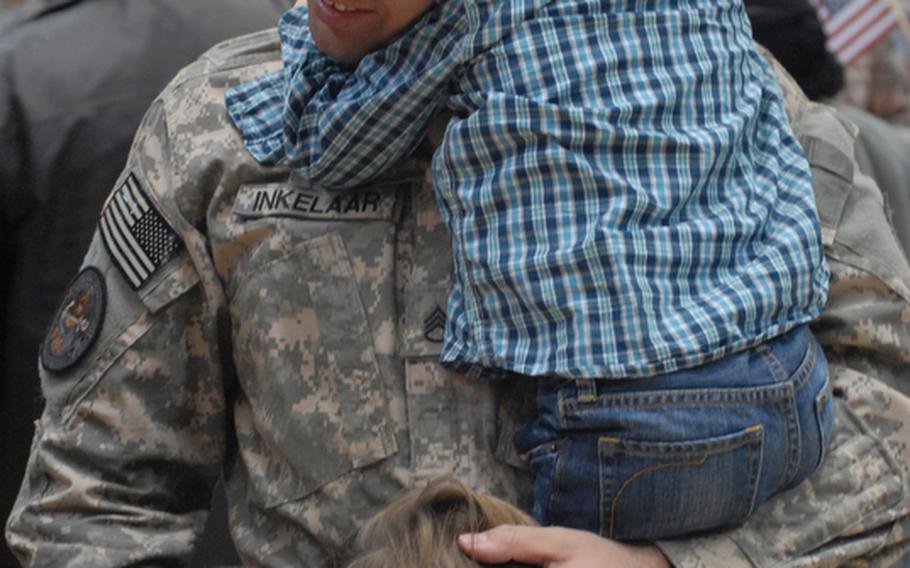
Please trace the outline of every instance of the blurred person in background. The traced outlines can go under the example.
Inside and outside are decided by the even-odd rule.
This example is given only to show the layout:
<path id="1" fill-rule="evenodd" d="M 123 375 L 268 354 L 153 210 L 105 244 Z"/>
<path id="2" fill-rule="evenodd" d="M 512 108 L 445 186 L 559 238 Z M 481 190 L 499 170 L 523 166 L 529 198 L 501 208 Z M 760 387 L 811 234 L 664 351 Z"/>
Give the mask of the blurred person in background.
<path id="1" fill-rule="evenodd" d="M 5 29 L 9 27 L 13 21 L 13 19 L 17 10 L 13 10 L 22 4 L 24 0 L 0 0 L 0 34 Z"/>
<path id="2" fill-rule="evenodd" d="M 55 309 L 90 240 L 100 206 L 126 160 L 133 135 L 151 101 L 179 69 L 214 44 L 229 37 L 273 26 L 289 2 L 276 0 L 28 0 L 14 10 L 0 10 L 0 263 L 0 454 L 5 462 L 0 469 L 0 518 L 6 519 L 15 498 L 28 455 L 33 420 L 40 415 L 41 407 L 37 369 L 38 347 Z M 4 543 L 0 548 L 0 567 L 15 563 Z M 4 9 L 18 1 L 4 0 Z"/>
<path id="3" fill-rule="evenodd" d="M 842 67 L 826 47 L 826 37 L 815 8 L 806 0 L 744 0 L 753 30 L 753 37 L 758 43 L 766 47 L 794 78 L 810 100 L 817 101 L 835 96 L 844 86 L 844 72 Z"/>
<path id="4" fill-rule="evenodd" d="M 0 11 L 15 7 L 22 4 L 24 0 L 2 0 L 0 3 Z"/>
<path id="5" fill-rule="evenodd" d="M 754 39 L 769 49 L 794 78 L 810 99 L 833 104 L 857 127 L 856 158 L 860 171 L 876 180 L 883 192 L 892 226 L 905 252 L 910 250 L 910 139 L 892 119 L 890 123 L 850 102 L 856 93 L 844 93 L 844 88 L 850 81 L 849 75 L 826 46 L 826 36 L 816 11 L 807 0 L 746 0 L 747 10 L 752 23 Z M 907 77 L 899 70 L 897 53 L 887 57 L 893 66 L 883 66 L 890 45 L 894 46 L 901 35 L 893 34 L 883 44 L 859 61 L 858 65 L 873 65 L 883 70 L 889 67 L 892 77 L 885 89 L 870 86 L 867 90 L 870 97 L 877 91 L 890 102 L 885 106 L 873 107 L 887 114 L 897 111 L 901 93 L 910 93 L 910 87 L 904 88 Z"/>
<path id="6" fill-rule="evenodd" d="M 839 101 L 856 106 L 883 119 L 893 126 L 900 128 L 901 135 L 910 140 L 910 32 L 905 20 L 888 34 L 887 38 L 855 62 L 850 64 L 845 71 L 845 87 L 838 97 Z M 910 10 L 910 0 L 896 0 L 892 3 L 906 15 Z"/>

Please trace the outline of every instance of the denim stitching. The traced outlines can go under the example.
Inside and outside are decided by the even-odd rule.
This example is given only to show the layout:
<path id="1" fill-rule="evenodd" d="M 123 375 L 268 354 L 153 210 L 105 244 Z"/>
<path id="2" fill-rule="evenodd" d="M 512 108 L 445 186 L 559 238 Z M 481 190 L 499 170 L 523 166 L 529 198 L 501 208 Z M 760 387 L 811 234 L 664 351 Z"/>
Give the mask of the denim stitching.
<path id="1" fill-rule="evenodd" d="M 554 505 L 558 502 L 558 498 L 560 494 L 561 480 L 561 458 L 565 450 L 564 448 L 565 444 L 561 441 L 551 443 L 551 449 L 554 455 L 553 474 L 553 483 L 551 489 L 549 503 L 547 504 L 548 524 L 553 524 Z"/>
<path id="2" fill-rule="evenodd" d="M 753 349 L 760 356 L 777 382 L 752 388 L 735 387 L 733 394 L 722 388 L 704 388 L 673 390 L 672 386 L 650 391 L 638 391 L 609 394 L 596 394 L 610 381 L 572 381 L 565 384 L 556 392 L 560 426 L 566 430 L 573 417 L 583 417 L 586 413 L 603 409 L 634 407 L 638 409 L 659 409 L 674 405 L 735 406 L 758 403 L 776 407 L 785 421 L 787 464 L 775 492 L 791 484 L 800 468 L 801 458 L 801 430 L 796 395 L 813 380 L 821 355 L 817 342 L 809 336 L 799 347 L 805 346 L 800 362 L 788 375 L 779 358 L 764 344 Z M 600 475 L 600 533 L 614 535 L 616 530 L 615 517 L 618 512 L 618 500 L 629 482 L 644 474 L 645 470 L 638 470 L 613 496 L 612 492 L 619 486 L 614 453 L 608 463 L 600 462 L 610 468 L 609 475 Z M 758 449 L 748 444 L 750 481 L 752 487 L 745 518 L 760 504 L 761 477 L 765 466 L 764 430 L 761 431 Z M 552 511 L 561 493 L 561 461 L 558 453 L 554 462 L 554 484 L 548 508 Z M 681 465 L 696 465 L 695 462 L 679 462 L 662 466 Z M 627 442 L 622 442 L 622 450 L 632 449 Z M 601 446 L 600 453 L 603 461 L 606 454 Z M 661 468 L 656 466 L 650 466 L 650 472 Z M 821 429 L 820 414 L 816 413 Z"/>
<path id="3" fill-rule="evenodd" d="M 755 466 L 753 456 L 752 457 L 753 450 L 751 445 L 749 446 L 750 454 L 750 474 L 751 472 L 750 482 L 752 485 L 752 496 L 747 510 L 745 514 L 739 521 L 743 521 L 751 515 L 757 505 L 756 501 L 758 496 L 760 485 L 760 479 L 764 465 L 763 461 L 764 455 L 764 428 L 759 429 L 758 460 L 757 468 Z"/>
<path id="4" fill-rule="evenodd" d="M 758 386 L 750 389 L 746 388 L 730 389 L 737 392 L 725 392 L 727 389 L 698 389 L 647 391 L 601 395 L 591 398 L 579 396 L 577 401 L 566 401 L 562 408 L 564 416 L 576 414 L 591 408 L 625 407 L 646 408 L 664 407 L 669 405 L 698 403 L 704 405 L 729 404 L 746 404 L 784 400 L 797 394 L 808 382 L 814 371 L 817 361 L 817 344 L 810 339 L 802 360 L 795 370 L 788 377 L 779 361 L 764 343 L 755 349 L 765 361 L 774 377 L 778 380 L 777 384 Z M 793 391 L 787 388 L 787 383 L 794 385 Z"/>
<path id="5" fill-rule="evenodd" d="M 783 366 L 775 355 L 771 351 L 766 344 L 762 344 L 760 349 L 756 349 L 756 350 L 765 362 L 774 377 L 778 383 L 787 382 L 791 377 L 786 374 Z"/>
<path id="6" fill-rule="evenodd" d="M 807 350 L 802 361 L 793 374 L 792 382 L 795 382 L 795 390 L 797 394 L 807 385 L 809 380 L 814 372 L 817 362 L 817 354 L 818 346 L 814 340 L 810 340 Z"/>
<path id="7" fill-rule="evenodd" d="M 814 340 L 810 337 L 806 352 L 801 363 L 791 377 L 794 388 L 791 404 L 787 405 L 789 410 L 786 414 L 788 426 L 788 450 L 789 456 L 787 469 L 779 487 L 786 487 L 790 485 L 798 472 L 802 461 L 802 428 L 800 424 L 798 404 L 796 400 L 800 392 L 808 383 L 814 372 L 817 361 L 817 352 L 819 348 Z"/>
<path id="8" fill-rule="evenodd" d="M 789 486 L 799 469 L 801 458 L 801 428 L 799 422 L 799 413 L 794 392 L 793 397 L 784 403 L 783 413 L 787 421 L 787 441 L 789 458 L 787 467 L 778 489 Z"/>
<path id="9" fill-rule="evenodd" d="M 600 481 L 601 489 L 600 531 L 602 535 L 605 524 L 608 528 L 608 538 L 614 538 L 616 523 L 616 510 L 623 491 L 637 478 L 644 474 L 675 466 L 683 467 L 702 466 L 709 457 L 730 452 L 745 447 L 749 452 L 749 483 L 752 487 L 752 494 L 745 512 L 735 516 L 739 523 L 750 515 L 754 507 L 760 485 L 759 480 L 763 457 L 764 430 L 760 423 L 740 432 L 744 437 L 735 440 L 731 440 L 706 449 L 700 459 L 685 461 L 666 462 L 641 468 L 623 482 L 622 486 L 613 495 L 612 490 L 608 493 L 604 485 L 611 485 L 617 471 L 618 451 L 634 445 L 635 440 L 624 440 L 606 435 L 598 439 L 598 452 L 602 465 L 607 461 L 613 473 L 608 480 L 601 469 Z M 610 523 L 605 523 L 606 508 L 604 505 L 608 494 L 610 495 Z M 756 444 L 760 448 L 758 468 L 754 466 L 753 448 Z M 608 442 L 613 451 L 604 453 L 604 446 Z"/>
<path id="10" fill-rule="evenodd" d="M 610 527 L 608 538 L 614 538 L 615 526 L 615 518 L 618 501 L 624 491 L 629 485 L 632 482 L 640 476 L 650 472 L 673 467 L 680 467 L 703 466 L 710 455 L 706 453 L 701 459 L 684 462 L 673 462 L 653 465 L 637 470 L 633 475 L 626 479 L 613 497 L 611 504 Z"/>
<path id="11" fill-rule="evenodd" d="M 566 415 L 570 415 L 596 409 L 633 407 L 638 408 L 661 408 L 671 405 L 696 403 L 705 405 L 722 404 L 734 405 L 772 402 L 788 398 L 793 390 L 786 384 L 774 384 L 748 388 L 722 389 L 697 389 L 646 391 L 599 396 L 596 400 L 589 403 L 561 399 L 561 409 Z"/>
<path id="12" fill-rule="evenodd" d="M 614 484 L 613 478 L 616 472 L 616 468 L 614 464 L 608 461 L 608 457 L 605 454 L 603 445 L 598 442 L 598 456 L 600 461 L 599 476 L 600 493 L 598 501 L 599 522 L 598 531 L 601 535 L 605 533 L 604 528 L 607 527 L 607 533 L 612 535 L 613 531 L 612 519 L 608 523 L 605 517 L 607 506 L 608 495 L 612 503 L 613 495 L 612 488 Z M 602 471 L 605 466 L 609 472 Z M 604 473 L 609 473 L 609 476 Z"/>
<path id="13" fill-rule="evenodd" d="M 579 402 L 590 402 L 596 400 L 598 396 L 595 381 L 590 379 L 581 379 L 574 382 Z"/>

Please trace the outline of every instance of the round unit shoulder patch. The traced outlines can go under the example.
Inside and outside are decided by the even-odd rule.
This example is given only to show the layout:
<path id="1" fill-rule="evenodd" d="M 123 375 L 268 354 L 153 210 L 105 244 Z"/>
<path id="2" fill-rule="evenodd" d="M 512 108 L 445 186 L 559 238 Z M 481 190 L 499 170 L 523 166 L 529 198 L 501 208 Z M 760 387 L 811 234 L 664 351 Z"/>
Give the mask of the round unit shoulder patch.
<path id="1" fill-rule="evenodd" d="M 60 306 L 55 314 L 41 348 L 41 360 L 44 367 L 51 371 L 62 371 L 76 364 L 91 347 L 99 334 L 103 323 L 106 301 L 106 291 L 103 277 L 99 270 L 88 266 L 71 283 Z"/>

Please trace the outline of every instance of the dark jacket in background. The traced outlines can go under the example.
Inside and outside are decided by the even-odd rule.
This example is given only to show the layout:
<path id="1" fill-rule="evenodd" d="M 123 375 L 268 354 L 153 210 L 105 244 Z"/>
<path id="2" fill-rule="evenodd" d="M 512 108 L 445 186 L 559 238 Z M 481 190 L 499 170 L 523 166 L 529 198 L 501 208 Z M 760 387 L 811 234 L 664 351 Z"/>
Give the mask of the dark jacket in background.
<path id="1" fill-rule="evenodd" d="M 833 96 L 844 87 L 844 70 L 827 48 L 825 33 L 816 10 L 808 0 L 743 0 L 753 29 L 754 40 L 768 49 L 795 79 L 808 97 L 813 101 Z"/>
<path id="2" fill-rule="evenodd" d="M 273 26 L 290 0 L 33 0 L 18 8 L 4 11 L 5 30 L 0 30 L 0 457 L 0 519 L 5 520 L 16 494 L 29 449 L 33 422 L 41 410 L 37 365 L 38 345 L 69 281 L 74 275 L 88 246 L 104 197 L 111 191 L 128 154 L 130 141 L 149 103 L 177 71 L 219 40 Z M 16 565 L 4 544 L 0 549 L 0 566 Z"/>

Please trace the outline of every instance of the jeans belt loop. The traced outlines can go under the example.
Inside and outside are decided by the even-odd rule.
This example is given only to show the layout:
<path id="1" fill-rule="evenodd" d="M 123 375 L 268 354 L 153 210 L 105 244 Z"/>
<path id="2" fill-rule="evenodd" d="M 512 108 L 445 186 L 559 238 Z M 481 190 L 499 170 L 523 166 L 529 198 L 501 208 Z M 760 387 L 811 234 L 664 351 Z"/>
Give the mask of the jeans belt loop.
<path id="1" fill-rule="evenodd" d="M 777 382 L 784 382 L 789 378 L 783 367 L 783 366 L 765 342 L 756 347 L 756 351 L 760 354 Z"/>
<path id="2" fill-rule="evenodd" d="M 597 398 L 596 381 L 592 379 L 581 379 L 575 381 L 579 402 L 594 402 Z"/>

